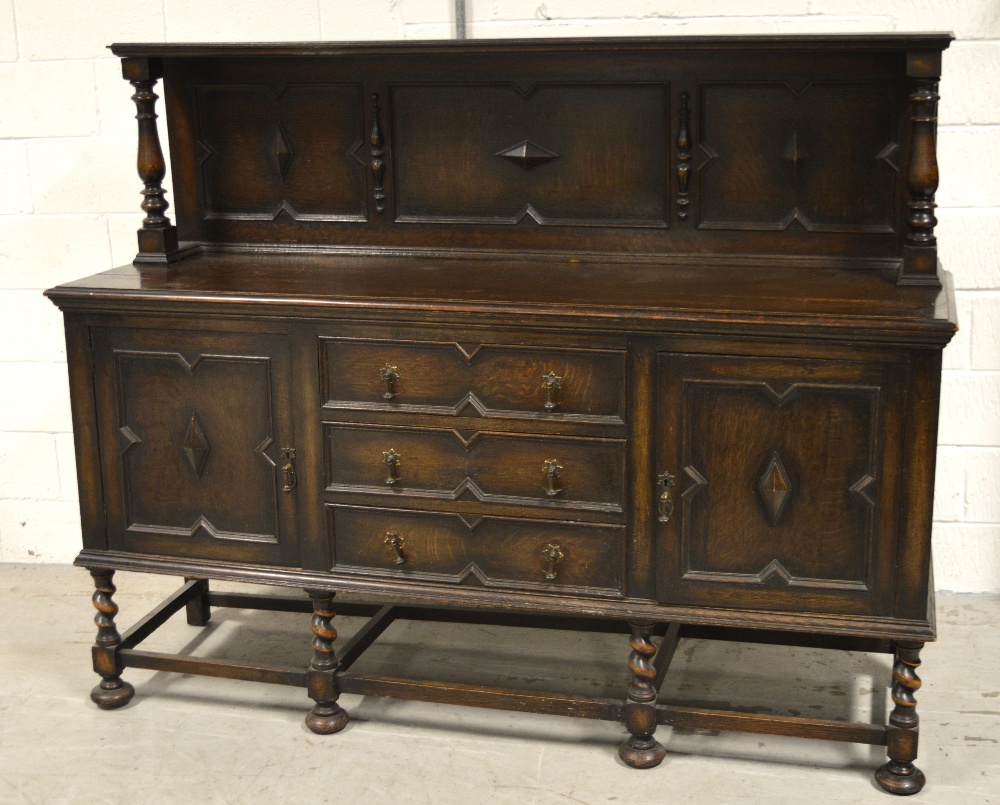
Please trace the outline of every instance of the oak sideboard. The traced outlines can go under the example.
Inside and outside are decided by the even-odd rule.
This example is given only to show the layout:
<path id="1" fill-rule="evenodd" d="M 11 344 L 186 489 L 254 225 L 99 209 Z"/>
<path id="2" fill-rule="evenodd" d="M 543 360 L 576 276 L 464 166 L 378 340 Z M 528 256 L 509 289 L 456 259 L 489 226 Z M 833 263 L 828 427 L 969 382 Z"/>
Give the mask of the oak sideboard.
<path id="1" fill-rule="evenodd" d="M 95 579 L 97 706 L 115 709 L 133 698 L 125 668 L 146 668 L 303 686 L 315 703 L 305 722 L 314 733 L 337 733 L 348 721 L 339 693 L 378 695 L 623 721 L 628 734 L 618 753 L 630 767 L 655 767 L 667 751 L 654 737 L 658 725 L 744 731 L 886 745 L 888 758 L 875 777 L 892 794 L 916 793 L 925 781 L 916 765 L 919 649 L 935 637 L 931 525 L 942 350 L 957 329 L 950 279 L 938 264 L 935 235 L 937 87 L 948 34 L 349 43 L 113 45 L 136 104 L 143 218 L 135 262 L 46 292 L 64 312 L 84 538 L 78 561 Z M 393 621 L 402 618 L 619 632 L 632 683 L 615 700 L 366 674 L 353 664 Z M 679 640 L 692 637 L 884 652 L 894 655 L 887 725 L 708 709 L 662 699 L 657 694 Z M 205 625 L 214 606 L 311 612 L 312 664 L 307 668 L 256 665 L 142 650 L 139 643 L 181 609 L 192 625 Z M 116 625 L 115 570 L 183 576 L 181 589 L 123 634 Z M 305 589 L 304 597 L 219 592 L 216 579 Z M 348 641 L 336 643 L 334 595 L 339 613 L 370 618 Z M 169 206 L 157 113 L 165 110 L 172 190 Z"/>

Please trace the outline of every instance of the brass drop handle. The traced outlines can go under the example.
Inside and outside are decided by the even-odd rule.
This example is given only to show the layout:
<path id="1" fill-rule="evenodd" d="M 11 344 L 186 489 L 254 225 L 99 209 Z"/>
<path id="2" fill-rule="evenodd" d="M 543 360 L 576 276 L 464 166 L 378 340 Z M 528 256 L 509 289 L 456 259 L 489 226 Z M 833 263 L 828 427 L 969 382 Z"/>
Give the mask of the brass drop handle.
<path id="1" fill-rule="evenodd" d="M 396 396 L 396 391 L 395 384 L 401 378 L 396 366 L 386 363 L 380 370 L 381 379 L 384 385 L 383 399 L 390 400 Z"/>
<path id="2" fill-rule="evenodd" d="M 388 547 L 395 553 L 394 564 L 400 565 L 406 563 L 406 558 L 403 552 L 404 540 L 402 536 L 397 531 L 389 531 L 385 533 L 384 544 Z"/>
<path id="3" fill-rule="evenodd" d="M 383 452 L 383 457 L 382 462 L 387 468 L 387 476 L 384 482 L 388 485 L 392 485 L 398 482 L 399 478 L 399 471 L 401 456 L 394 451 L 391 447 L 388 452 Z"/>
<path id="4" fill-rule="evenodd" d="M 559 464 L 557 459 L 551 459 L 544 462 L 543 470 L 548 486 L 546 494 L 550 497 L 558 495 L 561 489 L 556 486 L 556 482 L 560 478 L 563 467 Z"/>
<path id="5" fill-rule="evenodd" d="M 566 556 L 560 544 L 556 543 L 550 543 L 543 549 L 542 554 L 546 560 L 545 579 L 550 581 L 555 579 L 557 575 L 556 565 Z"/>
<path id="6" fill-rule="evenodd" d="M 659 513 L 658 518 L 659 522 L 665 523 L 669 521 L 672 515 L 674 508 L 674 503 L 670 491 L 674 485 L 675 477 L 671 474 L 666 472 L 658 476 L 657 481 L 657 487 L 659 495 L 658 505 Z"/>
<path id="7" fill-rule="evenodd" d="M 546 401 L 544 405 L 545 410 L 550 412 L 556 409 L 559 404 L 557 397 L 562 384 L 562 377 L 557 375 L 550 370 L 548 373 L 542 376 L 542 388 L 545 392 L 546 396 Z"/>
<path id="8" fill-rule="evenodd" d="M 295 448 L 282 448 L 281 453 L 283 462 L 282 471 L 284 475 L 283 493 L 289 493 L 297 486 L 297 478 L 294 465 L 295 453 Z"/>

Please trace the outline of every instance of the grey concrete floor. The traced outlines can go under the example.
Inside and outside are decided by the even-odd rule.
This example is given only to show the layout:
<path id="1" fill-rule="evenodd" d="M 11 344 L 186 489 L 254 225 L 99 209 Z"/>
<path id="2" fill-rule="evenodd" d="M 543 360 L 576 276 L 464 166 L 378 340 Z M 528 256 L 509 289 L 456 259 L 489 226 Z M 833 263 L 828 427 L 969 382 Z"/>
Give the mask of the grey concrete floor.
<path id="1" fill-rule="evenodd" d="M 871 773 L 882 761 L 883 749 L 789 738 L 661 729 L 657 736 L 668 748 L 667 760 L 652 771 L 625 768 L 615 752 L 625 730 L 613 723 L 352 696 L 341 697 L 353 720 L 342 734 L 315 736 L 302 723 L 310 703 L 301 689 L 134 670 L 125 673 L 138 692 L 130 706 L 110 713 L 97 710 L 86 695 L 95 682 L 88 651 L 93 638 L 90 577 L 84 570 L 62 566 L 0 565 L 0 603 L 7 623 L 0 651 L 0 803 L 11 803 L 494 803 L 812 803 L 889 803 L 895 800 L 875 786 Z M 940 641 L 925 648 L 919 706 L 922 721 L 920 761 L 929 781 L 916 803 L 1000 803 L 1000 596 L 944 595 L 938 599 Z M 627 682 L 625 638 L 617 635 L 559 634 L 541 630 L 397 622 L 355 666 L 407 675 L 620 697 Z M 889 663 L 885 656 L 683 640 L 662 693 L 696 703 L 838 719 L 885 718 Z M 190 627 L 179 614 L 142 647 L 293 664 L 309 662 L 307 616 L 217 609 L 208 628 Z M 121 573 L 116 578 L 123 630 L 179 585 L 177 579 Z M 337 618 L 341 639 L 349 637 L 362 621 Z"/>

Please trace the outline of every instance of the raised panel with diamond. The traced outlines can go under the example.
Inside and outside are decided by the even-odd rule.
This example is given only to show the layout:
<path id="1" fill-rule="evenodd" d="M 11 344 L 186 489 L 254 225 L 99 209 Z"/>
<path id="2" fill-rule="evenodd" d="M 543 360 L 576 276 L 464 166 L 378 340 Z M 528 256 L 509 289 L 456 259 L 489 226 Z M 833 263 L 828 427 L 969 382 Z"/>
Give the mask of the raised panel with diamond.
<path id="1" fill-rule="evenodd" d="M 898 369 L 884 363 L 661 354 L 659 365 L 658 463 L 663 469 L 680 471 L 677 509 L 670 521 L 660 524 L 661 600 L 673 603 L 730 604 L 761 609 L 800 609 L 804 611 L 886 612 L 892 604 L 891 560 L 896 524 L 896 483 L 889 471 L 900 447 L 895 441 L 899 426 L 889 422 L 891 410 L 899 408 Z"/>
<path id="2" fill-rule="evenodd" d="M 219 84 L 200 85 L 197 94 L 199 124 L 196 151 L 203 182 L 205 218 L 218 221 L 266 221 L 279 220 L 329 222 L 366 220 L 365 177 L 368 170 L 362 95 L 358 84 L 297 83 L 293 84 Z"/>
<path id="3" fill-rule="evenodd" d="M 701 230 L 755 230 L 889 234 L 896 232 L 898 209 L 892 205 L 898 189 L 900 144 L 898 94 L 890 84 L 863 82 L 804 82 L 749 81 L 704 83 L 700 88 L 698 109 L 699 135 L 695 156 L 697 224 Z M 853 133 L 849 139 L 842 135 L 845 127 Z"/>
<path id="4" fill-rule="evenodd" d="M 455 223 L 542 226 L 594 226 L 667 228 L 669 216 L 667 190 L 668 84 L 564 83 L 534 83 L 518 84 L 398 84 L 392 88 L 391 101 L 394 135 L 397 221 L 412 223 Z M 581 110 L 586 110 L 586 126 L 581 122 Z"/>
<path id="5" fill-rule="evenodd" d="M 108 505 L 109 542 L 115 550 L 180 554 L 196 557 L 236 557 L 277 564 L 294 563 L 297 553 L 293 529 L 294 499 L 284 493 L 278 465 L 282 448 L 291 443 L 287 343 L 283 336 L 116 329 L 95 331 L 102 387 L 114 390 L 101 404 L 100 426 Z"/>

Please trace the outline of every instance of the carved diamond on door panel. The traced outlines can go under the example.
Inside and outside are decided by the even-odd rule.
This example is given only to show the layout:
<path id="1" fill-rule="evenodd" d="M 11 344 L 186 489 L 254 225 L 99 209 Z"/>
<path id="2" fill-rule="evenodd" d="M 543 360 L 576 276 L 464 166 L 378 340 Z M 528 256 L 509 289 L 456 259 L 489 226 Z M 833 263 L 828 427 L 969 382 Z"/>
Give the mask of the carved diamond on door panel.
<path id="1" fill-rule="evenodd" d="M 758 490 L 765 508 L 773 525 L 778 526 L 791 498 L 792 490 L 791 481 L 778 453 L 774 452 L 758 483 Z"/>
<path id="2" fill-rule="evenodd" d="M 186 432 L 183 444 L 183 450 L 188 461 L 196 476 L 200 478 L 212 447 L 206 437 L 195 413 L 192 411 L 190 422 Z"/>
<path id="3" fill-rule="evenodd" d="M 290 144 L 286 133 L 283 126 L 279 123 L 277 129 L 275 152 L 282 181 L 286 180 L 289 168 L 294 157 L 294 153 Z"/>
<path id="4" fill-rule="evenodd" d="M 836 361 L 799 357 L 731 356 L 662 353 L 658 358 L 658 467 L 678 473 L 677 515 L 658 524 L 659 554 L 663 569 L 658 589 L 661 602 L 716 606 L 719 595 L 752 609 L 855 612 L 891 611 L 898 508 L 894 505 L 896 490 L 884 477 L 884 462 L 899 461 L 900 432 L 886 429 L 888 413 L 900 411 L 899 367 L 891 363 Z"/>

